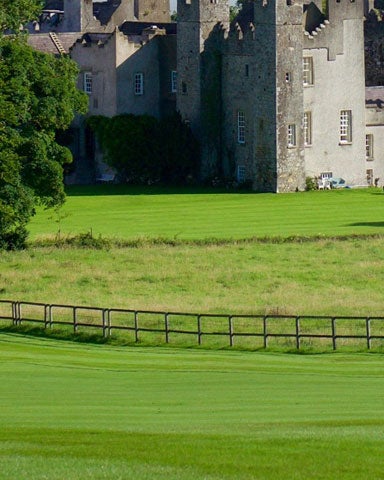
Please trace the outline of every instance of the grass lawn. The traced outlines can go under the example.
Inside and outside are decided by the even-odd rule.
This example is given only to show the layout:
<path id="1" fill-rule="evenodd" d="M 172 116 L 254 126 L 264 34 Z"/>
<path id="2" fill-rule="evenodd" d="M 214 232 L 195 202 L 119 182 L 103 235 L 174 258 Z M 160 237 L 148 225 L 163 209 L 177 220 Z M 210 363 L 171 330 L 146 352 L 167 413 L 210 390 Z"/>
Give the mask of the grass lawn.
<path id="1" fill-rule="evenodd" d="M 111 185 L 104 186 L 76 187 L 68 188 L 67 204 L 58 212 L 40 210 L 30 224 L 31 240 L 56 236 L 59 231 L 61 235 L 71 235 L 93 231 L 93 235 L 123 239 L 151 238 L 186 239 L 201 240 L 211 238 L 228 239 L 232 238 L 308 236 L 317 235 L 333 236 L 359 234 L 383 233 L 384 223 L 384 195 L 380 189 L 346 189 L 342 190 L 306 192 L 290 194 L 219 193 L 214 191 L 166 190 L 157 187 L 145 188 Z"/>
<path id="2" fill-rule="evenodd" d="M 1 334 L 0 342 L 0 479 L 61 479 L 219 480 L 232 479 L 381 479 L 384 468 L 383 447 L 384 410 L 383 405 L 384 391 L 383 356 L 378 354 L 285 355 L 281 354 L 145 348 L 122 348 L 71 343 Z"/>

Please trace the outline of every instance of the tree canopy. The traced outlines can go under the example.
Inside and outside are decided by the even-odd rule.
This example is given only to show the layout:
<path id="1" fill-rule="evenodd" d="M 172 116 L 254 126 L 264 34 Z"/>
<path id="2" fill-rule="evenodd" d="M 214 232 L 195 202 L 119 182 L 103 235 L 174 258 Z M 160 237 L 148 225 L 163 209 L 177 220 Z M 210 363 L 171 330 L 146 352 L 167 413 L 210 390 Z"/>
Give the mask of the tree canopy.
<path id="1" fill-rule="evenodd" d="M 27 21 L 35 19 L 43 6 L 43 0 L 1 0 L 0 5 L 0 30 L 1 32 L 7 29 L 13 30 L 16 33 L 19 29 L 20 25 L 25 24 Z"/>
<path id="2" fill-rule="evenodd" d="M 71 161 L 72 157 L 70 151 L 56 142 L 56 132 L 68 128 L 76 112 L 85 113 L 87 108 L 87 97 L 75 87 L 78 73 L 76 63 L 64 56 L 58 58 L 34 50 L 28 46 L 24 37 L 4 35 L 0 39 L 0 248 L 17 248 L 23 246 L 27 235 L 26 226 L 34 211 L 35 205 L 40 204 L 50 207 L 64 202 L 63 165 Z M 23 7 L 31 14 L 38 2 L 31 0 L 5 0 L 5 5 L 13 6 L 10 11 L 21 12 Z M 2 3 L 0 9 L 0 21 L 4 23 L 10 13 L 3 14 L 6 7 Z M 27 17 L 19 15 L 19 20 Z"/>

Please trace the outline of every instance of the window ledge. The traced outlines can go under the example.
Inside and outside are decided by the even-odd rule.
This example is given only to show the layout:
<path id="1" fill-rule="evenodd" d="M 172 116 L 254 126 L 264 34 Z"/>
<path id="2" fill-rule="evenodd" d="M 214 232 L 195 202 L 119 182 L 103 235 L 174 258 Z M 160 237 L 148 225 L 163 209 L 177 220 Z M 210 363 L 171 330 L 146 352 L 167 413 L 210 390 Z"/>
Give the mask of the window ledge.
<path id="1" fill-rule="evenodd" d="M 352 141 L 339 141 L 339 146 L 352 145 Z"/>

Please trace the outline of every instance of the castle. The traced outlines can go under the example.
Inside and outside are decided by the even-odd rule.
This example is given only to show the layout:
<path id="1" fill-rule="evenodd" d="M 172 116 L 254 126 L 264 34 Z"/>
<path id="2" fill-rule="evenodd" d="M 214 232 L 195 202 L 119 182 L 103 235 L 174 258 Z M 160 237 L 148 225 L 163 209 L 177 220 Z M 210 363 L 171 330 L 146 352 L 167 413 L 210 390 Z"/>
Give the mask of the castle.
<path id="1" fill-rule="evenodd" d="M 253 0 L 245 3 L 236 19 L 230 23 L 228 0 L 177 0 L 177 23 L 170 22 L 169 0 L 109 0 L 102 2 L 87 0 L 48 0 L 40 20 L 30 27 L 29 43 L 35 48 L 55 54 L 69 54 L 80 67 L 79 85 L 89 96 L 89 114 L 112 116 L 122 113 L 149 114 L 161 117 L 177 110 L 201 142 L 202 176 L 208 178 L 215 175 L 251 184 L 255 191 L 272 192 L 287 192 L 305 189 L 306 177 L 318 178 L 343 177 L 349 186 L 365 186 L 384 181 L 384 87 L 372 85 L 366 87 L 365 65 L 369 43 L 363 24 L 374 6 L 361 0 L 328 0 L 326 13 L 322 11 L 321 0 L 306 3 L 301 0 Z M 72 147 L 77 167 L 71 181 L 91 181 L 98 172 L 93 171 L 94 162 L 100 170 L 106 169 L 91 133 L 84 125 L 84 119 L 78 118 L 74 122 Z"/>

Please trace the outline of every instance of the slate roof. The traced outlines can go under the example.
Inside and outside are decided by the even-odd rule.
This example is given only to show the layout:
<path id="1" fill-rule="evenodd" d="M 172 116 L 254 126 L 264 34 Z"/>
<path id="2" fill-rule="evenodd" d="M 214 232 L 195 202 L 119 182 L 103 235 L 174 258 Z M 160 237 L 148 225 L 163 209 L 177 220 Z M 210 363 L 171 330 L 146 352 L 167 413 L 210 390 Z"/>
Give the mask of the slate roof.
<path id="1" fill-rule="evenodd" d="M 384 86 L 371 86 L 365 88 L 365 103 L 367 107 L 375 107 L 384 108 Z"/>
<path id="2" fill-rule="evenodd" d="M 37 50 L 46 53 L 57 55 L 60 53 L 55 43 L 49 33 L 42 33 L 38 34 L 28 35 L 28 44 Z M 69 50 L 78 39 L 79 37 L 79 33 L 56 33 L 61 45 L 64 49 L 65 53 L 69 53 Z"/>

